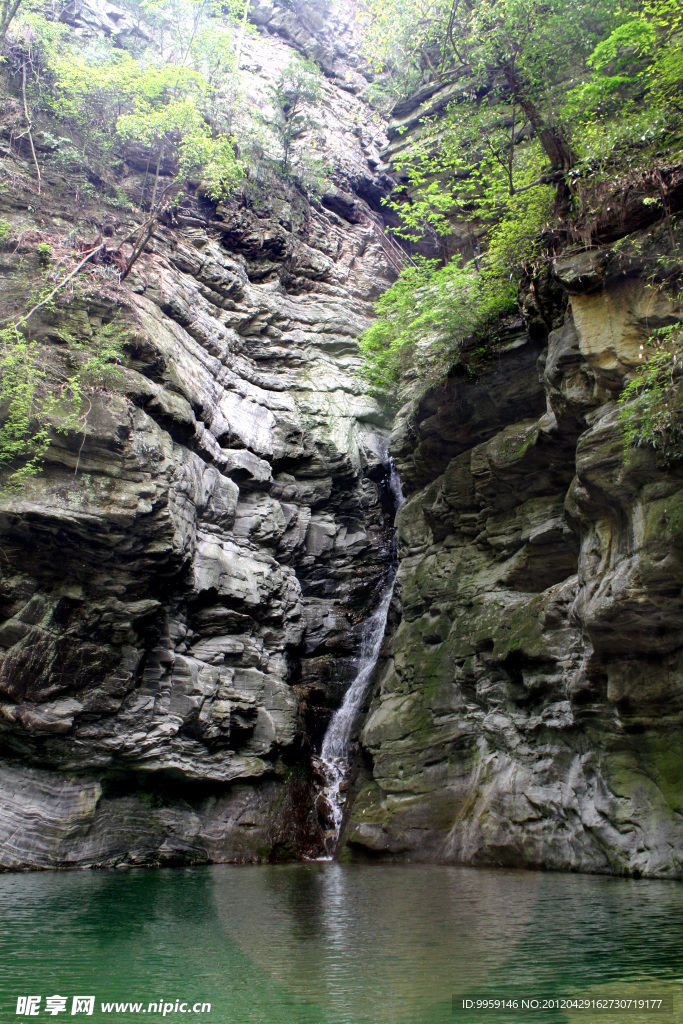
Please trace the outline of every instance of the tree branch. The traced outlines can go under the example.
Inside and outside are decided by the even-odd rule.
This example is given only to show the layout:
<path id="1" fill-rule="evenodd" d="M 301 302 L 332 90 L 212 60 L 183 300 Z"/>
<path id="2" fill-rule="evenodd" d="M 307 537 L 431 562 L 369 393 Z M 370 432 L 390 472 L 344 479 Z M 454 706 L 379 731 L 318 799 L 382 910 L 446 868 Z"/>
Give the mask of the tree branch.
<path id="1" fill-rule="evenodd" d="M 461 55 L 455 42 L 453 34 L 456 13 L 459 5 L 459 0 L 454 0 L 451 8 L 447 30 L 447 35 L 454 53 L 463 66 L 468 64 Z"/>
<path id="2" fill-rule="evenodd" d="M 127 277 L 134 264 L 141 255 L 152 236 L 162 214 L 165 210 L 164 200 L 169 190 L 173 185 L 175 181 L 170 181 L 160 194 L 156 209 L 150 210 L 150 216 L 137 230 L 137 234 L 132 232 L 122 240 L 115 252 L 119 253 L 123 245 L 135 238 L 131 256 L 120 278 L 121 282 Z"/>
<path id="3" fill-rule="evenodd" d="M 83 437 L 80 445 L 74 470 L 74 475 L 77 475 L 81 455 L 85 442 L 89 415 L 92 410 L 92 402 L 89 398 L 89 407 L 84 416 L 79 418 L 84 420 L 82 431 Z"/>
<path id="4" fill-rule="evenodd" d="M 102 243 L 89 252 L 73 271 L 60 281 L 58 285 L 50 292 L 48 296 L 30 310 L 26 315 L 16 322 L 14 326 L 17 327 L 21 324 L 26 322 L 35 312 L 46 305 L 54 296 L 59 291 L 91 260 L 94 255 L 105 248 L 106 243 Z"/>
<path id="5" fill-rule="evenodd" d="M 135 244 L 130 258 L 120 278 L 121 281 L 125 280 L 133 266 L 142 253 L 153 234 L 157 224 L 158 218 L 157 216 L 147 223 L 146 233 L 142 233 L 138 236 L 138 240 Z"/>
<path id="6" fill-rule="evenodd" d="M 500 68 L 506 79 L 512 96 L 526 116 L 543 149 L 550 161 L 552 170 L 569 170 L 576 161 L 576 155 L 567 141 L 557 129 L 549 126 L 544 119 L 533 100 L 525 93 L 523 85 L 514 66 L 514 62 L 501 61 Z"/>
<path id="7" fill-rule="evenodd" d="M 29 116 L 26 95 L 26 63 L 24 59 L 22 62 L 22 92 L 24 112 L 27 124 L 27 132 L 33 159 L 37 174 L 38 184 L 38 196 L 41 192 L 41 174 L 37 159 L 32 136 L 32 124 Z"/>
<path id="8" fill-rule="evenodd" d="M 423 44 L 420 48 L 422 54 L 427 64 L 429 69 L 438 81 L 442 83 L 444 82 L 442 75 L 438 72 L 434 66 L 424 45 Z"/>
<path id="9" fill-rule="evenodd" d="M 513 194 L 518 194 L 529 190 L 540 185 L 547 184 L 554 184 L 560 181 L 564 178 L 564 172 L 558 170 L 552 173 L 544 175 L 535 181 L 519 188 L 515 188 Z"/>

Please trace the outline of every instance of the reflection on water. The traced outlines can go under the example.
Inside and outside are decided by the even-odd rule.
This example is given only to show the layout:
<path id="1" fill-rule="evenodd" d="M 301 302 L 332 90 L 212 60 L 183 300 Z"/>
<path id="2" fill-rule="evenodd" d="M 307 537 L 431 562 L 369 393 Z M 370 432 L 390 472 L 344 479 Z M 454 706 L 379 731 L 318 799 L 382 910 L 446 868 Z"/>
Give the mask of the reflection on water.
<path id="1" fill-rule="evenodd" d="M 226 930 L 233 930 L 235 920 L 242 920 L 239 935 L 243 950 L 281 985 L 302 996 L 315 992 L 318 1001 L 344 1021 L 344 1006 L 351 1000 L 356 1019 L 400 1020 L 418 1018 L 419 1010 L 438 1001 L 450 1006 L 451 993 L 482 980 L 507 957 L 521 937 L 533 911 L 539 875 L 507 872 L 504 879 L 495 873 L 409 866 L 361 868 L 332 865 L 311 865 L 283 871 L 250 872 L 249 884 L 238 890 L 231 885 L 216 887 L 216 907 Z"/>
<path id="2" fill-rule="evenodd" d="M 0 1021 L 21 1021 L 14 1013 L 19 995 L 94 994 L 99 1001 L 210 1001 L 212 1014 L 191 1019 L 223 1024 L 438 1024 L 466 1020 L 451 1014 L 451 995 L 601 994 L 611 988 L 633 992 L 638 978 L 653 992 L 683 992 L 677 981 L 683 973 L 683 886 L 677 883 L 421 866 L 351 866 L 321 863 L 274 867 L 224 867 L 151 871 L 14 875 L 0 877 L 3 928 L 0 937 Z M 502 1021 L 593 1021 L 570 1012 L 496 1019 Z M 160 1021 L 161 1015 L 102 1014 L 98 1008 L 91 1020 Z M 658 1018 L 629 1017 L 630 1024 L 648 1020 L 680 1024 L 683 1013 Z M 171 1013 L 164 1020 L 187 1021 L 189 1016 Z M 56 1020 L 42 1012 L 37 1020 Z M 597 1019 L 614 1024 L 615 1016 Z"/>

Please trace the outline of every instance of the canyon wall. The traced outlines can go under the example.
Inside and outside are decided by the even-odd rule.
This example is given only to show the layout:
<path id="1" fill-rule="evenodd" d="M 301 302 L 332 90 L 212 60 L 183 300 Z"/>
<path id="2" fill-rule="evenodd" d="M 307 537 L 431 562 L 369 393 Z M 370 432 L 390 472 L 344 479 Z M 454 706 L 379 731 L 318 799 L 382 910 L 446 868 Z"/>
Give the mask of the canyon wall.
<path id="1" fill-rule="evenodd" d="M 618 396 L 654 328 L 680 322 L 681 309 L 647 281 L 671 224 L 654 225 L 655 205 L 624 202 L 596 245 L 569 250 L 525 294 L 523 307 L 482 354 L 456 364 L 445 382 L 403 407 L 393 425 L 358 377 L 357 338 L 401 263 L 383 228 L 394 160 L 412 143 L 422 113 L 437 113 L 449 97 L 429 82 L 397 109 L 387 149 L 384 121 L 368 107 L 351 6 L 252 4 L 242 67 L 250 100 L 267 114 L 272 84 L 295 51 L 317 59 L 325 75 L 322 94 L 293 150 L 295 171 L 315 152 L 326 172 L 312 188 L 292 180 L 249 181 L 238 198 L 211 204 L 196 186 L 185 195 L 123 285 L 115 259 L 93 264 L 54 304 L 31 317 L 31 334 L 58 377 L 74 344 L 88 345 L 113 328 L 126 332 L 126 358 L 116 387 L 89 389 L 75 423 L 50 413 L 51 443 L 42 472 L 0 498 L 0 867 L 13 869 L 318 857 L 324 849 L 310 758 L 353 673 L 363 624 L 376 606 L 392 559 L 393 509 L 388 487 L 387 441 L 408 496 L 398 515 L 400 567 L 381 664 L 357 739 L 341 856 L 683 876 L 683 472 L 646 449 L 625 450 Z M 16 89 L 7 81 L 0 130 L 0 217 L 10 226 L 0 249 L 0 269 L 8 302 L 44 273 L 38 246 L 48 244 L 56 261 L 100 238 L 113 253 L 136 222 L 131 211 L 76 189 L 67 165 L 52 158 L 57 130 L 48 120 L 33 127 L 44 181 L 38 197 Z M 76 36 L 131 37 L 139 28 L 115 5 L 79 0 L 68 16 Z M 119 185 L 128 196 L 141 197 L 147 156 L 132 149 L 121 160 Z M 468 252 L 472 237 L 457 223 L 446 249 Z M 671 202 L 683 208 L 681 168 L 667 178 Z"/>
<path id="2" fill-rule="evenodd" d="M 324 26 L 315 9 L 297 18 L 289 9 L 263 5 L 252 13 L 261 30 L 246 37 L 243 62 L 250 101 L 268 112 L 269 90 L 295 49 L 318 58 L 326 72 L 321 96 L 294 148 L 294 161 L 313 150 L 327 162 L 328 175 L 315 197 L 278 178 L 217 205 L 192 192 L 181 201 L 123 285 L 116 264 L 94 266 L 31 320 L 30 336 L 46 351 L 51 373 L 60 371 L 67 342 L 89 344 L 111 323 L 125 328 L 128 343 L 122 382 L 86 391 L 77 424 L 51 423 L 52 437 L 43 471 L 0 498 L 2 581 L 0 585 L 0 865 L 7 868 L 275 858 L 319 854 L 323 835 L 313 808 L 309 755 L 352 672 L 360 625 L 376 605 L 390 555 L 392 507 L 387 490 L 386 415 L 363 391 L 355 340 L 372 313 L 372 303 L 394 277 L 378 208 L 390 182 L 377 169 L 382 124 L 357 94 L 365 83 L 344 57 L 343 43 L 353 24 L 349 11 Z M 69 250 L 74 238 L 106 238 L 111 251 L 130 232 L 132 215 L 92 199 L 76 211 L 67 167 L 48 159 L 56 128 L 46 120 L 33 128 L 43 167 L 42 195 L 36 197 L 29 152 L 13 139 L 13 98 L 7 97 L 0 157 L 10 187 L 2 193 L 0 211 L 10 229 L 0 257 L 7 295 L 41 273 L 38 243 L 49 245 L 55 257 Z M 124 10 L 83 2 L 69 15 L 76 35 L 108 34 L 123 39 L 137 30 Z M 141 192 L 146 159 L 130 151 L 120 168 L 120 186 L 131 196 Z"/>
<path id="3" fill-rule="evenodd" d="M 409 498 L 398 513 L 400 621 L 361 736 L 364 758 L 346 834 L 346 855 L 502 865 L 668 877 L 683 876 L 683 473 L 678 462 L 664 467 L 650 448 L 625 450 L 618 398 L 627 373 L 639 365 L 653 329 L 681 322 L 682 308 L 649 282 L 653 257 L 667 248 L 667 223 L 645 233 L 558 257 L 545 284 L 527 292 L 524 319 L 511 320 L 489 356 L 452 371 L 446 383 L 401 409 L 390 445 Z"/>

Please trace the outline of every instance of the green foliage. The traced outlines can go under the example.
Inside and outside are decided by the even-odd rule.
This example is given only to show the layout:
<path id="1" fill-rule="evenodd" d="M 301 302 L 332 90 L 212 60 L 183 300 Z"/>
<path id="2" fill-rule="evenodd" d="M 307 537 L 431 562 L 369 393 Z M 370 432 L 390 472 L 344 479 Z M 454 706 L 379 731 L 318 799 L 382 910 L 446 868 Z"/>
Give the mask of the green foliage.
<path id="1" fill-rule="evenodd" d="M 40 158 L 83 173 L 90 181 L 75 180 L 75 194 L 80 198 L 94 185 L 124 208 L 127 202 L 117 191 L 124 145 L 147 149 L 149 160 L 141 197 L 134 196 L 141 209 L 179 201 L 189 181 L 201 183 L 202 193 L 217 202 L 244 181 L 247 165 L 268 168 L 286 178 L 294 177 L 313 191 L 321 185 L 325 172 L 313 146 L 294 155 L 295 141 L 315 127 L 308 108 L 322 97 L 322 74 L 314 61 L 294 56 L 271 90 L 274 117 L 261 111 L 249 96 L 239 65 L 244 36 L 248 31 L 248 0 L 121 0 L 140 28 L 140 35 L 115 40 L 96 35 L 77 40 L 38 0 L 23 0 L 27 6 L 13 27 L 13 60 L 27 76 L 26 91 L 30 107 L 44 109 L 63 123 L 66 134 L 52 137 L 53 150 Z"/>
<path id="2" fill-rule="evenodd" d="M 4 481 L 4 487 L 19 488 L 28 477 L 38 472 L 41 466 L 50 442 L 49 431 L 45 422 L 39 423 L 37 417 L 46 411 L 41 408 L 39 397 L 46 375 L 40 364 L 37 343 L 29 341 L 12 326 L 0 330 L 0 415 L 2 419 L 0 427 L 0 471 L 12 466 L 12 471 Z"/>
<path id="3" fill-rule="evenodd" d="M 402 81 L 413 89 L 423 77 L 449 86 L 453 97 L 447 111 L 423 119 L 399 165 L 408 183 L 406 196 L 394 200 L 404 220 L 403 233 L 415 238 L 428 228 L 447 235 L 455 218 L 481 230 L 502 194 L 551 183 L 568 174 L 569 187 L 581 192 L 583 177 L 614 173 L 616 164 L 626 171 L 655 161 L 683 128 L 683 19 L 679 0 L 626 0 L 616 5 L 607 0 L 588 4 L 578 0 L 440 0 L 364 0 L 365 50 L 387 80 Z"/>
<path id="4" fill-rule="evenodd" d="M 635 447 L 652 447 L 661 465 L 668 466 L 683 459 L 683 394 L 681 388 L 681 375 L 683 371 L 683 330 L 679 323 L 655 330 L 650 340 L 653 352 L 646 359 L 643 346 L 643 365 L 638 367 L 620 395 L 620 420 L 623 426 L 625 453 Z"/>
<path id="5" fill-rule="evenodd" d="M 393 402 L 404 380 L 408 380 L 422 390 L 438 382 L 455 362 L 469 358 L 463 354 L 463 344 L 487 333 L 495 336 L 495 321 L 515 309 L 518 277 L 524 271 L 532 273 L 542 256 L 541 228 L 548 219 L 553 191 L 547 187 L 507 197 L 496 225 L 491 229 L 487 253 L 463 266 L 457 259 L 439 268 L 436 261 L 421 259 L 404 270 L 395 284 L 376 303 L 377 318 L 361 337 L 360 346 L 364 361 L 363 373 L 375 394 Z M 483 353 L 473 345 L 478 357 Z"/>
<path id="6" fill-rule="evenodd" d="M 429 125 L 439 136 L 439 147 L 435 149 L 430 132 L 396 162 L 408 182 L 409 202 L 401 194 L 387 204 L 401 215 L 402 225 L 395 233 L 410 239 L 419 239 L 427 226 L 441 235 L 449 234 L 455 220 L 468 223 L 480 233 L 509 216 L 513 207 L 518 204 L 521 213 L 526 214 L 527 200 L 520 197 L 537 187 L 544 196 L 542 201 L 549 216 L 550 190 L 538 179 L 542 172 L 543 156 L 539 146 L 532 143 L 522 147 L 510 144 L 510 131 L 500 124 L 500 111 L 483 103 L 477 110 L 464 113 L 461 104 L 448 110 L 445 123 Z"/>
<path id="7" fill-rule="evenodd" d="M 541 185 L 525 192 L 521 191 L 500 198 L 493 211 L 494 220 L 487 236 L 487 251 L 483 261 L 490 280 L 513 282 L 516 287 L 521 273 L 532 275 L 539 270 L 547 257 L 542 232 L 552 224 L 552 214 L 554 203 L 554 190 L 551 186 Z"/>
<path id="8" fill-rule="evenodd" d="M 137 15 L 147 28 L 152 30 L 160 54 L 169 64 L 182 65 L 187 64 L 202 46 L 197 41 L 211 30 L 217 31 L 216 21 L 220 18 L 235 36 L 245 11 L 246 0 L 160 0 L 123 0 L 123 6 Z"/>
<path id="9" fill-rule="evenodd" d="M 243 168 L 237 157 L 233 138 L 212 129 L 205 116 L 204 105 L 210 86 L 201 71 L 171 64 L 143 64 L 125 52 L 98 47 L 83 56 L 69 52 L 52 62 L 55 75 L 53 108 L 64 116 L 69 116 L 96 141 L 99 155 L 110 157 L 118 140 L 135 142 L 152 149 L 157 169 L 164 157 L 173 159 L 177 169 L 176 178 L 179 182 L 201 169 L 206 180 L 208 192 L 217 199 L 234 187 L 243 176 Z"/>
<path id="10" fill-rule="evenodd" d="M 364 358 L 363 375 L 368 381 L 373 394 L 392 401 L 396 398 L 400 386 L 407 381 L 417 382 L 419 391 L 437 383 L 459 357 L 459 347 L 492 317 L 509 310 L 513 303 L 512 292 L 503 286 L 498 292 L 471 264 L 463 268 L 454 260 L 437 270 L 436 261 L 419 259 L 416 264 L 405 269 L 395 283 L 376 303 L 377 318 L 360 338 L 360 349 Z"/>
<path id="11" fill-rule="evenodd" d="M 569 141 L 569 127 L 561 117 L 561 106 L 570 76 L 582 74 L 594 46 L 624 19 L 624 8 L 617 9 L 607 0 L 597 0 L 589 5 L 580 0 L 463 0 L 452 4 L 449 0 L 366 0 L 364 16 L 366 25 L 365 48 L 378 67 L 385 67 L 414 87 L 415 72 L 452 85 L 465 140 L 474 133 L 483 113 L 498 108 L 498 117 L 483 117 L 485 137 L 491 130 L 495 138 L 503 117 L 509 132 L 503 148 L 514 147 L 520 138 L 534 134 L 553 170 L 569 168 L 577 157 Z"/>
<path id="12" fill-rule="evenodd" d="M 479 231 L 493 218 L 501 195 L 555 182 L 586 157 L 592 160 L 615 149 L 627 153 L 635 133 L 658 143 L 669 126 L 661 103 L 654 109 L 638 104 L 637 92 L 647 68 L 671 51 L 675 0 L 653 0 L 659 19 L 637 0 L 626 0 L 618 6 L 603 0 L 588 5 L 579 0 L 447 0 L 365 0 L 365 50 L 386 75 L 415 86 L 415 73 L 450 86 L 453 97 L 446 111 L 422 121 L 399 165 L 408 181 L 408 203 L 400 196 L 394 201 L 404 220 L 403 232 L 414 238 L 428 228 L 447 235 L 454 220 L 467 221 Z M 651 73 L 652 88 L 665 79 L 662 70 Z M 673 85 L 681 82 L 672 68 Z"/>
<path id="13" fill-rule="evenodd" d="M 50 445 L 51 431 L 82 429 L 80 411 L 89 390 L 116 388 L 122 375 L 118 366 L 122 359 L 127 336 L 126 328 L 115 320 L 100 326 L 89 336 L 62 330 L 59 337 L 67 349 L 63 369 L 46 368 L 43 352 L 36 340 L 29 340 L 14 324 L 0 330 L 0 459 L 1 489 L 19 490 L 28 478 L 40 472 Z"/>
<path id="14" fill-rule="evenodd" d="M 51 263 L 52 257 L 52 252 L 50 244 L 46 242 L 41 242 L 36 246 L 36 251 L 39 264 L 43 267 L 47 267 Z"/>
<path id="15" fill-rule="evenodd" d="M 56 49 L 47 49 L 47 65 L 54 79 L 51 91 L 44 101 L 55 113 L 71 120 L 86 131 L 102 133 L 103 138 L 97 138 L 100 145 L 114 129 L 120 111 L 133 103 L 136 97 L 162 93 L 167 82 L 152 69 L 152 74 L 146 74 L 141 64 L 126 51 L 116 48 L 102 39 L 77 52 L 65 42 Z"/>
<path id="16" fill-rule="evenodd" d="M 181 99 L 167 98 L 166 94 L 152 95 L 137 98 L 133 112 L 120 116 L 117 120 L 116 130 L 120 138 L 126 141 L 135 141 L 151 148 L 156 154 L 157 178 L 160 164 L 165 155 L 172 155 L 177 168 L 176 180 L 181 181 L 201 168 L 206 184 L 205 189 L 214 199 L 218 199 L 236 185 L 243 177 L 243 167 L 237 156 L 233 140 L 226 135 L 214 134 L 198 108 L 195 98 L 185 93 Z M 155 201 L 156 181 L 151 206 Z"/>
<path id="17" fill-rule="evenodd" d="M 599 196 L 587 194 L 587 181 L 594 193 L 614 187 L 616 174 L 652 165 L 654 182 L 662 147 L 672 146 L 680 130 L 683 111 L 683 14 L 679 0 L 595 0 L 444 0 L 364 0 L 365 49 L 389 90 L 392 82 L 402 82 L 409 92 L 422 80 L 449 87 L 451 99 L 446 109 L 423 119 L 397 162 L 406 186 L 388 202 L 403 221 L 396 234 L 417 241 L 428 231 L 448 236 L 456 223 L 473 239 L 474 258 L 464 266 L 461 257 L 440 270 L 422 265 L 406 272 L 378 305 L 379 318 L 362 339 L 367 374 L 376 389 L 394 395 L 401 377 L 426 383 L 438 378 L 459 355 L 464 337 L 476 337 L 485 323 L 511 306 L 521 273 L 533 273 L 544 258 L 544 232 L 587 212 L 591 216 L 599 213 Z M 659 197 L 646 197 L 646 201 L 659 204 L 672 232 L 664 185 Z M 560 209 L 554 195 L 557 182 L 562 186 Z"/>
<path id="18" fill-rule="evenodd" d="M 67 379 L 69 392 L 80 401 L 82 390 L 87 387 L 114 388 L 121 382 L 122 373 L 119 367 L 122 361 L 129 331 L 116 318 L 110 323 L 99 325 L 89 336 L 62 331 L 60 336 L 67 345 L 69 352 L 70 371 Z"/>
<path id="19" fill-rule="evenodd" d="M 365 0 L 365 48 L 377 65 L 414 86 L 415 71 L 451 86 L 452 99 L 446 110 L 420 121 L 420 129 L 397 162 L 407 187 L 389 202 L 403 222 L 396 233 L 417 241 L 427 230 L 448 236 L 456 222 L 465 226 L 484 251 L 466 273 L 476 281 L 478 316 L 466 320 L 471 330 L 478 330 L 487 317 L 508 306 L 521 272 L 534 265 L 543 248 L 540 232 L 553 221 L 553 184 L 579 159 L 566 112 L 567 81 L 588 72 L 590 60 L 609 62 L 607 50 L 596 53 L 596 48 L 626 20 L 625 8 L 616 9 L 608 0 L 599 0 L 589 6 L 579 0 L 465 0 Z M 431 349 L 444 346 L 432 340 Z"/>
<path id="20" fill-rule="evenodd" d="M 132 142 L 150 148 L 155 197 L 161 161 L 173 163 L 176 183 L 181 187 L 189 175 L 204 177 L 208 194 L 218 199 L 236 186 L 245 173 L 228 126 L 233 114 L 219 102 L 219 93 L 234 70 L 235 25 L 227 17 L 220 26 L 207 24 L 223 9 L 216 3 L 181 0 L 153 0 L 137 5 L 131 1 L 128 6 L 136 9 L 147 28 L 158 29 L 160 52 L 148 46 L 135 53 L 121 48 L 109 39 L 95 37 L 76 47 L 63 26 L 55 23 L 37 9 L 26 9 L 12 33 L 27 55 L 25 61 L 32 73 L 28 89 L 32 102 L 56 116 L 83 136 L 82 153 L 68 137 L 57 139 L 53 161 L 96 165 L 99 175 L 107 178 L 106 190 L 113 192 L 112 168 L 121 153 L 121 142 Z M 241 15 L 244 8 L 242 1 L 237 6 Z"/>
<path id="21" fill-rule="evenodd" d="M 612 165 L 618 160 L 627 165 L 635 161 L 642 170 L 649 160 L 655 160 L 663 145 L 671 145 L 682 127 L 683 43 L 680 6 L 670 0 L 654 0 L 644 3 L 634 16 L 620 24 L 596 46 L 589 58 L 583 80 L 567 92 L 562 115 L 572 124 L 574 136 L 580 141 L 583 158 L 595 174 L 600 160 Z"/>

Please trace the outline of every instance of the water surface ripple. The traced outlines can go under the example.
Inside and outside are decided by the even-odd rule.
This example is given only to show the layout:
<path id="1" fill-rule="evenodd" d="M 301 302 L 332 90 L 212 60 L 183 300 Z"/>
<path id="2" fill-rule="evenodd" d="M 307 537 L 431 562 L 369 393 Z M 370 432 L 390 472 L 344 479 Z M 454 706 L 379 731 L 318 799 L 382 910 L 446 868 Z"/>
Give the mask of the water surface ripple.
<path id="1" fill-rule="evenodd" d="M 315 863 L 296 865 L 0 875 L 0 1020 L 72 1020 L 161 1021 L 161 1015 L 101 1014 L 99 1001 L 211 1001 L 211 1015 L 167 1014 L 166 1021 L 207 1021 L 216 1024 L 405 1024 L 486 1023 L 493 1018 L 452 1016 L 451 996 L 485 994 L 599 994 L 610 987 L 632 993 L 638 988 L 683 995 L 683 885 L 669 882 L 426 866 L 363 866 Z M 21 1019 L 14 1014 L 18 995 L 56 995 L 96 995 L 98 1007 L 92 1017 L 64 1015 Z M 594 1019 L 603 1024 L 682 1023 L 683 1002 L 673 1017 L 605 1016 Z M 496 1022 L 580 1021 L 595 1024 L 592 1016 L 565 1014 L 497 1016 Z"/>

